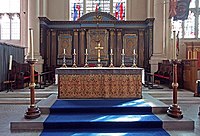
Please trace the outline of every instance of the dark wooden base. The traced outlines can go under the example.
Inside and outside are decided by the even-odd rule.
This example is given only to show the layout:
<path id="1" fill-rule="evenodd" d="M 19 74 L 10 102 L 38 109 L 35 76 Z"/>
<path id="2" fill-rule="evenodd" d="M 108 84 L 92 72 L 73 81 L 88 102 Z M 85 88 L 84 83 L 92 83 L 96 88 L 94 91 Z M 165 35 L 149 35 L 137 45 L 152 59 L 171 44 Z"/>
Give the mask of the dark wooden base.
<path id="1" fill-rule="evenodd" d="M 181 111 L 179 106 L 177 104 L 173 104 L 172 106 L 171 104 L 167 111 L 167 115 L 174 118 L 182 119 L 183 117 L 182 111 Z"/>
<path id="2" fill-rule="evenodd" d="M 29 110 L 25 113 L 24 117 L 27 119 L 33 119 L 38 118 L 41 114 L 41 112 L 39 108 L 34 106 L 31 106 L 27 109 Z"/>

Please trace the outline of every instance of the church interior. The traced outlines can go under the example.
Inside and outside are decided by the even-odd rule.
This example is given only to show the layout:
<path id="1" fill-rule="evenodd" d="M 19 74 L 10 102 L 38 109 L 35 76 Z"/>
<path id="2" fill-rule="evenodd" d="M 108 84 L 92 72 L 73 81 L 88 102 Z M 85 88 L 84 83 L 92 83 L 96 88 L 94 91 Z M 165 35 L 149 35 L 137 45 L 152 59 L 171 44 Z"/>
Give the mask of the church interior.
<path id="1" fill-rule="evenodd" d="M 17 136 L 30 136 L 34 135 L 47 136 L 77 136 L 117 136 L 127 136 L 131 135 L 146 136 L 199 136 L 200 132 L 200 29 L 200 0 L 55 0 L 0 0 L 0 115 L 0 135 Z"/>

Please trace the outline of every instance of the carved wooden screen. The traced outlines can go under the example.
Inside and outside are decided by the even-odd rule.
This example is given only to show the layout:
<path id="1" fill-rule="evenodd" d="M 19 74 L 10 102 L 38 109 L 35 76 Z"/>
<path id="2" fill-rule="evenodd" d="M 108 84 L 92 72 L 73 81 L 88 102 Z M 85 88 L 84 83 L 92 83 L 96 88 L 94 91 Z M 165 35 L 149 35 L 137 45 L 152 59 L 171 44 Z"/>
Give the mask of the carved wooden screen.
<path id="1" fill-rule="evenodd" d="M 135 34 L 125 34 L 123 37 L 123 42 L 124 40 L 123 45 L 123 47 L 125 51 L 125 63 L 127 66 L 131 66 L 133 63 L 133 51 L 135 48 L 137 54 L 138 47 L 137 42 L 138 44 L 138 36 Z"/>
<path id="2" fill-rule="evenodd" d="M 63 57 L 64 49 L 66 50 L 66 61 L 67 65 L 71 65 L 72 63 L 71 59 L 72 61 L 72 36 L 69 34 L 60 34 L 58 38 L 58 54 L 57 59 L 58 57 L 57 63 L 58 65 L 62 65 L 63 61 L 63 59 L 62 61 Z"/>
<path id="3" fill-rule="evenodd" d="M 105 29 L 90 29 L 89 31 L 88 29 L 87 36 L 87 41 L 88 57 L 88 62 L 94 64 L 98 63 L 97 62 L 97 50 L 94 48 L 98 46 L 97 45 L 98 41 L 100 41 L 100 46 L 104 48 L 101 51 L 101 61 L 105 67 L 106 66 L 108 65 L 108 58 L 109 60 L 108 51 L 108 31 Z"/>

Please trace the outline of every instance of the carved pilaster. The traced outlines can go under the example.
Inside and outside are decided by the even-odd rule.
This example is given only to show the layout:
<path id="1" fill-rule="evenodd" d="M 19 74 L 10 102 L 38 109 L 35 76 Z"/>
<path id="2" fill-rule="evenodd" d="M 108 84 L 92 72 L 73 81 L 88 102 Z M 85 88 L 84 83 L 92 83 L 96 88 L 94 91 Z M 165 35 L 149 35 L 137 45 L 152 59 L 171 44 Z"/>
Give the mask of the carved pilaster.
<path id="1" fill-rule="evenodd" d="M 121 51 L 123 47 L 122 46 L 122 30 L 121 29 L 117 29 L 117 46 L 116 50 L 117 48 L 116 55 L 117 53 L 117 58 L 116 58 L 118 61 L 116 63 L 117 66 L 120 66 L 121 65 L 121 61 L 118 60 L 121 60 Z"/>
<path id="2" fill-rule="evenodd" d="M 78 47 L 78 41 L 79 43 L 78 34 L 78 29 L 75 29 L 74 32 L 74 42 L 73 40 L 74 47 L 72 47 L 76 50 L 76 54 L 77 53 L 79 52 Z M 76 55 L 76 59 L 75 57 L 76 61 L 76 62 L 80 62 L 79 61 L 78 55 Z M 76 64 L 79 65 L 78 63 Z"/>
<path id="3" fill-rule="evenodd" d="M 113 49 L 117 49 L 115 47 L 116 43 L 115 45 L 115 36 L 114 29 L 111 29 L 110 32 L 110 49 L 114 50 L 113 54 L 114 52 L 113 56 L 114 55 L 115 58 L 117 51 Z M 114 65 L 116 65 L 116 59 L 113 58 Z"/>
<path id="4" fill-rule="evenodd" d="M 145 60 L 144 59 L 145 52 L 144 51 L 144 44 L 145 46 L 144 39 L 144 31 L 145 30 L 141 29 L 139 31 L 139 46 L 140 48 L 137 47 L 137 49 L 139 49 L 138 53 L 139 51 L 138 58 L 138 65 L 141 66 L 145 66 L 148 64 L 148 60 Z M 145 61 L 143 62 L 143 59 Z M 146 64 L 142 64 L 144 63 L 145 63 Z"/>
<path id="5" fill-rule="evenodd" d="M 78 57 L 79 55 L 79 62 L 80 66 L 84 66 L 84 60 L 85 48 L 88 48 L 86 47 L 85 46 L 85 29 L 82 29 L 80 33 L 80 49 L 79 47 L 80 51 Z"/>

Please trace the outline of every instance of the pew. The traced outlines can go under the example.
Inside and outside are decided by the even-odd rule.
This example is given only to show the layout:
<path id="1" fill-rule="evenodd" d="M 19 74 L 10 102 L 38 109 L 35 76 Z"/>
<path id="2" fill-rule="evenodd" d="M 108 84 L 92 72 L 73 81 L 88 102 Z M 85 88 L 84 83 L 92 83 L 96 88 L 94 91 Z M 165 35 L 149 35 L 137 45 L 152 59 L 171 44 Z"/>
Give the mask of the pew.
<path id="1" fill-rule="evenodd" d="M 173 64 L 169 62 L 171 61 L 167 60 L 164 60 L 160 63 L 158 63 L 158 69 L 154 74 L 154 81 L 159 80 L 161 84 L 164 84 L 171 88 L 172 87 L 173 77 Z M 177 78 L 179 86 L 179 88 L 183 88 L 183 64 L 181 63 L 180 62 L 177 66 Z"/>
<path id="2" fill-rule="evenodd" d="M 16 79 L 15 78 L 16 82 L 15 80 L 15 87 L 13 88 L 18 89 L 23 89 L 23 88 L 28 86 L 30 82 L 30 65 L 27 63 L 19 63 L 14 60 L 12 62 L 12 68 L 10 72 L 11 75 L 15 75 Z M 35 82 L 39 81 L 38 80 L 38 72 L 34 71 Z"/>

